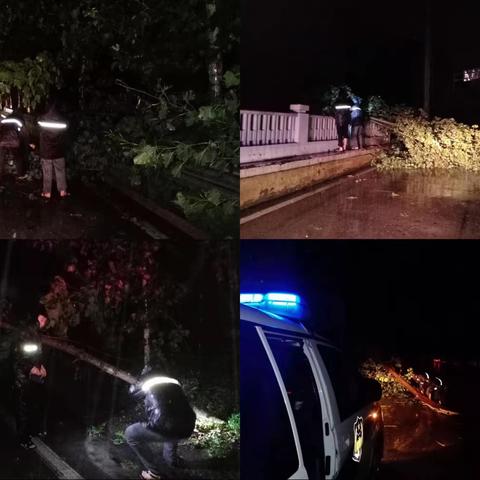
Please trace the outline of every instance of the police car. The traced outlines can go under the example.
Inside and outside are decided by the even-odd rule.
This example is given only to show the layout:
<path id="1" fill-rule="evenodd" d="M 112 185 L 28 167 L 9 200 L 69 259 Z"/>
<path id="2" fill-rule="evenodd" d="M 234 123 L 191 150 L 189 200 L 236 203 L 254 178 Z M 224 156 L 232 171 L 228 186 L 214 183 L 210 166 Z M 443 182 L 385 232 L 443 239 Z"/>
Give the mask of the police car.
<path id="1" fill-rule="evenodd" d="M 374 479 L 383 455 L 383 416 L 379 404 L 381 389 L 378 383 L 360 376 L 338 349 L 325 339 L 309 331 L 301 321 L 305 313 L 305 305 L 297 294 L 272 292 L 268 293 L 244 293 L 240 295 L 241 403 L 242 420 L 241 427 L 241 477 L 250 480 L 281 479 Z"/>

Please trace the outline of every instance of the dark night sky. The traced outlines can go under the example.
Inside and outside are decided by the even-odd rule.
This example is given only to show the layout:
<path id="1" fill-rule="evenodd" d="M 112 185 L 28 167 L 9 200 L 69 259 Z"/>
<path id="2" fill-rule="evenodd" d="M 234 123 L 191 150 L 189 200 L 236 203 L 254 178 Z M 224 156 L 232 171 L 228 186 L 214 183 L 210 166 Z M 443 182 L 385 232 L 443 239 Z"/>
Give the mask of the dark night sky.
<path id="1" fill-rule="evenodd" d="M 289 103 L 314 103 L 315 93 L 330 84 L 349 83 L 360 96 L 379 94 L 392 103 L 400 102 L 421 106 L 423 90 L 423 54 L 425 15 L 424 0 L 405 0 L 401 2 L 386 2 L 381 0 L 332 2 L 316 0 L 301 0 L 294 2 L 287 0 L 242 0 L 242 108 L 271 109 L 288 111 Z M 477 15 L 472 6 L 474 2 L 460 0 L 444 6 L 438 2 L 432 2 L 433 46 L 433 107 L 440 111 L 444 107 L 444 99 L 452 88 L 452 72 L 480 64 L 480 56 L 476 22 Z"/>
<path id="2" fill-rule="evenodd" d="M 411 241 L 396 242 L 392 241 L 322 241 L 318 242 L 300 241 L 250 241 L 241 243 L 241 291 L 283 290 L 300 292 L 307 299 L 313 313 L 312 317 L 318 329 L 326 332 L 329 336 L 339 338 L 344 346 L 353 347 L 363 353 L 437 354 L 459 356 L 478 355 L 478 320 L 480 316 L 480 297 L 477 290 L 480 261 L 477 242 Z"/>

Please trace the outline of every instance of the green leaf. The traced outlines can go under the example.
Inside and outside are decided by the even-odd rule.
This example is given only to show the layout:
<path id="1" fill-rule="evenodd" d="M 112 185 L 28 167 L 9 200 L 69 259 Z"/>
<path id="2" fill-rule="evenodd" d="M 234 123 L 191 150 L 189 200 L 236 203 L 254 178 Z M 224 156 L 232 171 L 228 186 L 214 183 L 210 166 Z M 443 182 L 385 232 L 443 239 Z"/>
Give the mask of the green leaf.
<path id="1" fill-rule="evenodd" d="M 238 87 L 240 84 L 240 74 L 235 73 L 231 71 L 227 71 L 224 75 L 224 79 L 225 85 L 228 88 Z"/>

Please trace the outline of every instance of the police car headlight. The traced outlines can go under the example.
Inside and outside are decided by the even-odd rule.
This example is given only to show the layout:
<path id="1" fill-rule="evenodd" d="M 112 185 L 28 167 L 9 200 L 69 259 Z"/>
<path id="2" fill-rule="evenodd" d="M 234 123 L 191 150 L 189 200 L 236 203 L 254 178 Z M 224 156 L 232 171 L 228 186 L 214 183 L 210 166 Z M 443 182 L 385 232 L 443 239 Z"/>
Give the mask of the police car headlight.
<path id="1" fill-rule="evenodd" d="M 34 353 L 38 352 L 39 348 L 40 347 L 36 344 L 32 344 L 28 343 L 27 344 L 23 344 L 22 347 L 23 352 L 28 353 Z"/>

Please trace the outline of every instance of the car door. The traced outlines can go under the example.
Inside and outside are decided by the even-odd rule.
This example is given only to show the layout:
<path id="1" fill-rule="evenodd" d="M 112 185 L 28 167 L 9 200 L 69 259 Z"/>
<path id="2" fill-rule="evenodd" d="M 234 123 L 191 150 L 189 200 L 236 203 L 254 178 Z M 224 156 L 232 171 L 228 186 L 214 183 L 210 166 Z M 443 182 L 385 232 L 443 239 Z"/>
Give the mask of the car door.
<path id="1" fill-rule="evenodd" d="M 277 333 L 265 330 L 265 337 L 283 381 L 298 433 L 302 454 L 303 461 L 309 480 L 325 480 L 325 459 L 323 422 L 320 398 L 311 364 L 305 352 L 305 339 L 294 335 Z"/>
<path id="2" fill-rule="evenodd" d="M 316 346 L 319 357 L 319 364 L 326 378 L 327 388 L 335 398 L 333 410 L 334 426 L 333 431 L 337 441 L 336 478 L 361 479 L 368 475 L 375 451 L 376 445 L 375 437 L 378 431 L 377 424 L 380 420 L 374 420 L 372 405 L 366 400 L 363 389 L 364 380 L 353 367 L 347 358 L 338 350 L 318 341 Z"/>
<path id="3" fill-rule="evenodd" d="M 304 464 L 300 443 L 293 413 L 284 384 L 262 328 L 250 322 L 241 321 L 240 332 L 240 354 L 241 358 L 240 369 L 241 420 L 241 478 L 246 480 L 293 479 L 307 479 L 308 477 Z"/>

